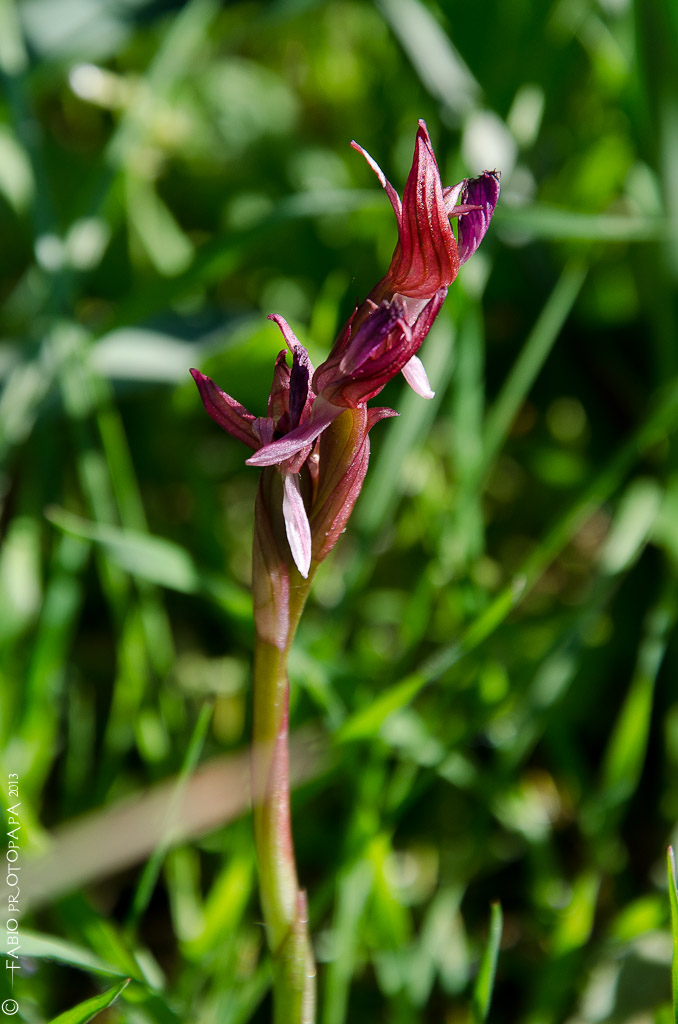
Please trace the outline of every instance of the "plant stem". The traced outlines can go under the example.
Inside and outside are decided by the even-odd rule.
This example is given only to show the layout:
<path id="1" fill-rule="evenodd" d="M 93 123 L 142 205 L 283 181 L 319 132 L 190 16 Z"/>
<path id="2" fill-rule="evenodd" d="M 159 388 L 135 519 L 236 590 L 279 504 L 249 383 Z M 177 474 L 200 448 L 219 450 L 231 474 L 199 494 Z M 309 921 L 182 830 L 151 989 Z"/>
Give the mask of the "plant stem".
<path id="1" fill-rule="evenodd" d="M 292 838 L 290 814 L 288 723 L 289 689 L 287 674 L 288 655 L 311 582 L 302 578 L 288 557 L 286 539 L 281 531 L 280 477 L 275 470 L 265 470 L 262 476 L 255 516 L 253 589 L 256 636 L 254 671 L 252 778 L 254 829 L 261 901 L 274 971 L 273 982 L 274 1024 L 313 1024 L 315 1017 L 315 967 L 309 938 L 306 896 L 299 888 Z"/>

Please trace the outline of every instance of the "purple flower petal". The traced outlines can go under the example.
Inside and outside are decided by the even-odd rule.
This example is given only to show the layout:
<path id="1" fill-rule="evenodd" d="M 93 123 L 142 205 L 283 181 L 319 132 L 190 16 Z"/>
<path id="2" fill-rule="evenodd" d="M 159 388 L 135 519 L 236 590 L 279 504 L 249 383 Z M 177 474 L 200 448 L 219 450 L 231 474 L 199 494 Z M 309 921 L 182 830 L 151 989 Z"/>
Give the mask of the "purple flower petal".
<path id="1" fill-rule="evenodd" d="M 304 413 L 309 410 L 313 397 L 311 382 L 314 371 L 307 351 L 299 344 L 294 350 L 293 357 L 293 363 L 290 380 L 290 394 L 289 407 L 290 429 L 296 429 L 305 417 Z"/>
<path id="2" fill-rule="evenodd" d="M 216 423 L 234 437 L 255 450 L 259 449 L 261 443 L 253 425 L 256 418 L 239 403 L 215 385 L 211 379 L 196 369 L 189 370 L 196 383 L 206 411 Z"/>
<path id="3" fill-rule="evenodd" d="M 315 401 L 308 421 L 284 436 L 261 448 L 247 460 L 247 464 L 257 466 L 278 465 L 294 455 L 313 442 L 327 427 L 338 416 L 344 411 L 341 407 L 335 406 L 318 396 Z"/>
<path id="4" fill-rule="evenodd" d="M 485 171 L 481 176 L 469 180 L 461 195 L 462 205 L 479 206 L 478 210 L 460 215 L 458 223 L 458 248 L 460 264 L 465 263 L 478 248 L 489 226 L 499 196 L 500 186 L 500 173 L 496 171 L 492 172 Z"/>
<path id="5" fill-rule="evenodd" d="M 301 347 L 299 341 L 287 322 L 284 317 L 277 314 L 269 314 L 267 318 L 277 324 L 282 334 L 289 351 L 293 353 L 297 346 Z"/>
<path id="6" fill-rule="evenodd" d="M 386 341 L 389 335 L 399 323 L 406 327 L 404 303 L 395 298 L 392 303 L 384 303 L 374 309 L 372 313 L 368 316 L 352 338 L 339 363 L 339 370 L 343 375 L 356 375 L 366 362 L 374 357 Z"/>
<path id="7" fill-rule="evenodd" d="M 289 378 L 289 430 L 295 429 L 307 418 L 314 396 L 311 386 L 314 370 L 306 348 L 300 343 L 284 318 L 277 314 L 269 314 L 268 319 L 274 321 L 280 329 L 286 344 L 293 356 L 293 363 Z"/>
<path id="8" fill-rule="evenodd" d="M 308 577 L 311 560 L 311 533 L 308 518 L 299 486 L 299 478 L 297 474 L 283 473 L 284 488 L 283 503 L 283 514 L 286 532 L 292 555 L 295 563 L 300 573 L 304 578 Z"/>
<path id="9" fill-rule="evenodd" d="M 423 398 L 430 399 L 434 397 L 435 393 L 431 388 L 424 366 L 420 359 L 415 355 L 406 363 L 401 372 L 412 389 Z"/>
<path id="10" fill-rule="evenodd" d="M 275 428 L 275 421 L 270 417 L 257 417 L 254 421 L 253 428 L 260 441 L 260 447 L 273 441 Z"/>
<path id="11" fill-rule="evenodd" d="M 291 370 L 287 364 L 287 350 L 284 349 L 277 354 L 275 365 L 272 384 L 269 396 L 267 414 L 272 423 L 276 423 L 284 417 L 288 417 L 289 411 L 289 399 Z"/>

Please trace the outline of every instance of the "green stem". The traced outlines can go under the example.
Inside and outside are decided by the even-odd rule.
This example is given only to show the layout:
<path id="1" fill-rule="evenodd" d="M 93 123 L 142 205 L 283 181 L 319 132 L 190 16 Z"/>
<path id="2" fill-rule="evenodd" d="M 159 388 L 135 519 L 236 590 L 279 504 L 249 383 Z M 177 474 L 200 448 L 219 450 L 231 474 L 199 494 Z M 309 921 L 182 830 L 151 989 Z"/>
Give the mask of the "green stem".
<path id="1" fill-rule="evenodd" d="M 289 687 L 287 672 L 288 655 L 310 585 L 310 579 L 304 580 L 287 557 L 286 540 L 281 533 L 278 473 L 264 471 L 256 508 L 253 586 L 256 635 L 254 666 L 252 781 L 254 832 L 259 878 L 260 896 L 273 968 L 274 1024 L 313 1024 L 315 1017 L 315 969 L 309 936 L 305 893 L 299 887 L 292 838 L 290 813 L 288 723 Z"/>

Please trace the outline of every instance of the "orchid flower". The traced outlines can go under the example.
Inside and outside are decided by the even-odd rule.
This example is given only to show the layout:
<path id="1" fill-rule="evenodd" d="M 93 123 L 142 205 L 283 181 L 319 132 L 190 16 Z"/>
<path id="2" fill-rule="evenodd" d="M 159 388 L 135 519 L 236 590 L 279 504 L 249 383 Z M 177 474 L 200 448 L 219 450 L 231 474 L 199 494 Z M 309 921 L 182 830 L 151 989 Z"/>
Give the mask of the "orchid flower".
<path id="1" fill-rule="evenodd" d="M 314 374 L 308 354 L 282 316 L 272 315 L 294 360 L 290 371 L 283 351 L 278 355 L 266 418 L 254 416 L 197 370 L 191 370 L 208 413 L 221 427 L 255 450 L 246 463 L 256 466 L 277 466 L 283 480 L 283 512 L 290 550 L 302 576 L 309 577 L 313 545 L 307 510 L 302 494 L 300 471 L 308 462 L 317 439 L 347 409 L 362 409 L 399 371 L 422 397 L 433 397 L 424 367 L 416 354 L 437 315 L 460 266 L 475 252 L 487 230 L 499 195 L 499 173 L 486 171 L 476 179 L 466 179 L 451 187 L 443 187 L 425 122 L 419 121 L 414 156 L 402 200 L 374 160 L 355 141 L 351 145 L 362 154 L 377 175 L 393 207 L 398 227 L 398 241 L 387 274 L 356 309 L 339 335 L 327 359 Z M 453 235 L 451 219 L 458 220 L 458 239 Z"/>
<path id="2" fill-rule="evenodd" d="M 211 379 L 196 369 L 190 371 L 197 385 L 206 410 L 219 426 L 256 451 L 305 424 L 308 420 L 315 395 L 311 387 L 313 369 L 307 351 L 297 340 L 282 317 L 271 316 L 280 326 L 285 341 L 293 357 L 292 368 L 287 365 L 285 349 L 279 352 L 276 361 L 266 417 L 256 417 L 229 395 L 220 389 Z M 300 488 L 300 471 L 311 453 L 311 443 L 298 447 L 289 458 L 280 458 L 278 468 L 283 480 L 283 511 L 289 545 L 299 571 L 306 578 L 309 572 L 311 557 L 311 541 L 310 528 Z"/>
<path id="3" fill-rule="evenodd" d="M 263 446 L 247 463 L 260 466 L 275 464 L 305 447 L 322 433 L 343 408 L 357 408 L 376 395 L 400 371 L 412 388 L 424 398 L 434 397 L 424 367 L 416 354 L 437 315 L 459 268 L 474 254 L 488 229 L 499 195 L 500 173 L 486 171 L 475 179 L 464 179 L 452 187 L 444 187 L 424 120 L 419 121 L 414 156 L 402 200 L 371 156 L 354 141 L 351 146 L 363 155 L 379 179 L 393 207 L 398 227 L 398 240 L 387 274 L 356 309 L 339 335 L 327 360 L 314 373 L 313 388 L 318 396 L 307 420 L 284 437 Z M 451 219 L 458 220 L 458 239 L 452 232 Z"/>
<path id="4" fill-rule="evenodd" d="M 282 510 L 287 540 L 294 563 L 304 579 L 308 578 L 312 560 L 317 563 L 325 557 L 343 530 L 359 492 L 367 467 L 369 452 L 368 430 L 381 418 L 397 415 L 392 409 L 382 408 L 366 409 L 364 403 L 351 411 L 356 413 L 346 424 L 350 440 L 344 437 L 339 424 L 329 432 L 323 451 L 340 439 L 342 473 L 328 491 L 326 466 L 334 457 L 328 452 L 323 461 L 315 440 L 348 409 L 337 407 L 325 419 L 317 414 L 316 406 L 323 410 L 327 404 L 314 393 L 311 384 L 313 368 L 306 349 L 298 341 L 282 316 L 272 315 L 268 318 L 276 322 L 293 357 L 292 368 L 287 365 L 285 349 L 277 355 L 266 417 L 256 417 L 196 368 L 190 371 L 197 385 L 206 410 L 219 426 L 257 452 L 265 448 L 270 452 L 277 444 L 275 461 L 265 463 L 277 467 L 283 483 Z M 285 442 L 290 433 L 307 438 L 302 446 L 295 442 L 288 455 Z"/>

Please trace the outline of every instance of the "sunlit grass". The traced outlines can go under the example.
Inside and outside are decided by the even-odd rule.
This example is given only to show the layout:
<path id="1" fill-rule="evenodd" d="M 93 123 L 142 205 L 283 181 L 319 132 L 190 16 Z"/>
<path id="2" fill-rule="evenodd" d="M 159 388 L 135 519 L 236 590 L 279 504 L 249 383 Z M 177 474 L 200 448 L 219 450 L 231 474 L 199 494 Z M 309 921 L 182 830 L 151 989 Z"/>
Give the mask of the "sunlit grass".
<path id="1" fill-rule="evenodd" d="M 320 572 L 291 662 L 293 727 L 301 730 L 294 804 L 295 842 L 320 968 L 320 1022 L 670 1022 L 675 910 L 666 893 L 665 850 L 676 842 L 678 750 L 675 640 L 678 509 L 675 432 L 678 425 L 676 139 L 678 24 L 670 3 L 518 7 L 503 0 L 462 11 L 412 0 L 347 3 L 153 4 L 15 3 L 0 4 L 0 274 L 2 278 L 0 365 L 0 731 L 3 777 L 18 773 L 26 904 L 17 916 L 27 960 L 13 982 L 22 1020 L 44 1021 L 78 1005 L 73 1022 L 106 1007 L 109 1020 L 230 1024 L 269 1020 L 270 973 L 258 906 L 244 778 L 249 728 L 251 509 L 257 474 L 203 415 L 187 370 L 198 364 L 256 411 L 279 341 L 265 314 L 282 313 L 319 360 L 338 326 L 387 265 L 395 238 L 389 204 L 348 142 L 358 139 L 402 187 L 417 117 L 426 117 L 446 182 L 496 165 L 503 171 L 502 203 L 482 253 L 463 270 L 422 354 L 437 396 L 428 403 L 392 384 L 383 396 L 402 416 L 374 428 L 371 470 L 348 531 Z"/>

